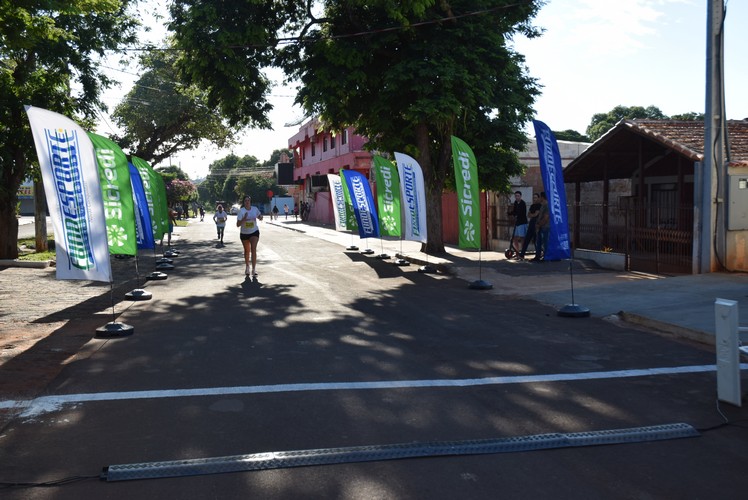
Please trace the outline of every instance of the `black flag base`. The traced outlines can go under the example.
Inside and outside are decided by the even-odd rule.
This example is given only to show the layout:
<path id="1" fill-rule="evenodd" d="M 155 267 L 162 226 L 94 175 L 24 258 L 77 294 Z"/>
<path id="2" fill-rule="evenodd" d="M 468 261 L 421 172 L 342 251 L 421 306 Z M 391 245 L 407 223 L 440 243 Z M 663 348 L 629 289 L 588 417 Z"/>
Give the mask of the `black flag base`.
<path id="1" fill-rule="evenodd" d="M 438 272 L 436 268 L 434 266 L 430 265 L 423 265 L 425 266 L 421 266 L 418 270 L 418 272 L 429 274 L 437 274 Z"/>
<path id="2" fill-rule="evenodd" d="M 158 264 L 164 263 L 168 264 L 172 264 L 173 262 L 173 260 L 169 258 L 163 257 L 156 260 L 157 265 Z"/>
<path id="3" fill-rule="evenodd" d="M 346 247 L 346 251 L 358 251 L 360 247 L 353 245 L 350 246 Z"/>
<path id="4" fill-rule="evenodd" d="M 166 280 L 168 277 L 168 275 L 164 273 L 155 271 L 147 275 L 145 279 L 148 280 Z"/>
<path id="5" fill-rule="evenodd" d="M 469 288 L 469 289 L 480 290 L 489 290 L 493 288 L 493 285 L 483 280 L 477 280 L 470 283 Z"/>
<path id="6" fill-rule="evenodd" d="M 360 253 L 367 255 L 373 254 L 375 252 L 371 249 L 368 248 L 364 250 Z"/>
<path id="7" fill-rule="evenodd" d="M 179 255 L 179 251 L 171 249 L 166 250 L 168 251 L 163 252 L 163 256 L 166 257 L 175 257 Z"/>
<path id="8" fill-rule="evenodd" d="M 405 266 L 409 266 L 410 264 L 410 262 L 404 259 L 400 258 L 397 258 L 394 263 L 395 265 L 404 267 Z"/>
<path id="9" fill-rule="evenodd" d="M 152 300 L 152 293 L 143 289 L 135 289 L 125 294 L 125 299 L 133 301 L 137 301 Z"/>
<path id="10" fill-rule="evenodd" d="M 156 270 L 162 271 L 165 270 L 172 270 L 174 269 L 174 265 L 166 263 L 160 263 L 155 266 Z"/>
<path id="11" fill-rule="evenodd" d="M 132 335 L 134 332 L 134 328 L 131 326 L 124 323 L 118 322 L 110 322 L 103 326 L 96 329 L 96 337 L 122 337 Z"/>
<path id="12" fill-rule="evenodd" d="M 575 304 L 567 304 L 559 309 L 557 312 L 558 316 L 565 317 L 590 317 L 590 312 L 589 308 Z"/>
<path id="13" fill-rule="evenodd" d="M 385 260 L 390 258 L 390 256 L 389 255 L 385 253 L 382 253 L 376 256 L 377 259 Z"/>

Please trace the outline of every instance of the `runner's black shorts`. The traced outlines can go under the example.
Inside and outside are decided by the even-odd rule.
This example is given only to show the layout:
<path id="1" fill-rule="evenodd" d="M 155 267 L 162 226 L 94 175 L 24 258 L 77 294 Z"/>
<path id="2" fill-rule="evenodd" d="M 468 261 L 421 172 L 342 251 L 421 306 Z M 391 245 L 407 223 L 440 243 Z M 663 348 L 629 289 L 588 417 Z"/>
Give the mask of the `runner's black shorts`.
<path id="1" fill-rule="evenodd" d="M 252 238 L 253 237 L 259 237 L 260 233 L 260 231 L 259 230 L 255 231 L 256 232 L 246 234 L 244 233 L 240 233 L 240 239 L 243 240 L 248 240 Z"/>

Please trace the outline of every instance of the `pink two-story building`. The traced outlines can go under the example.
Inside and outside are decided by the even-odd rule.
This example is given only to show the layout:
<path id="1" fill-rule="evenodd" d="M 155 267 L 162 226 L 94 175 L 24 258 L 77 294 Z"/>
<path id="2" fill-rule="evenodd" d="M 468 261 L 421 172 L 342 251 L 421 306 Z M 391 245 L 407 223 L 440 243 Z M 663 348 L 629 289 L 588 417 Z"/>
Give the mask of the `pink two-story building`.
<path id="1" fill-rule="evenodd" d="M 333 225 L 334 219 L 328 186 L 327 173 L 338 174 L 340 169 L 357 170 L 369 178 L 372 165 L 372 154 L 363 149 L 368 139 L 356 134 L 352 127 L 339 131 L 323 129 L 321 124 L 316 117 L 301 126 L 298 133 L 288 139 L 288 147 L 294 151 L 294 164 L 293 175 L 294 183 L 298 185 L 298 190 L 294 196 L 297 204 L 308 203 L 310 208 L 309 221 Z"/>

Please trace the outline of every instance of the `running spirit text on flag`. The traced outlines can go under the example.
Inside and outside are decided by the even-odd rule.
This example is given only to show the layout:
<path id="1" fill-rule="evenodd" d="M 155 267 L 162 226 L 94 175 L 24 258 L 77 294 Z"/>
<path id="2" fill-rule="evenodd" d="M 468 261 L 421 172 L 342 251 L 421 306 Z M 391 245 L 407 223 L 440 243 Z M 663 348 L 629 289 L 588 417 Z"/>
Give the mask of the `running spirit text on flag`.
<path id="1" fill-rule="evenodd" d="M 557 260 L 570 258 L 570 247 L 567 206 L 563 176 L 563 168 L 556 138 L 548 126 L 540 121 L 533 119 L 540 162 L 541 173 L 544 187 L 548 201 L 550 216 L 550 231 L 549 240 L 546 244 L 545 255 L 545 260 Z"/>
<path id="2" fill-rule="evenodd" d="M 336 231 L 344 231 L 347 229 L 346 222 L 346 211 L 345 198 L 341 179 L 339 175 L 333 174 L 327 174 L 330 190 Z"/>
<path id="3" fill-rule="evenodd" d="M 131 163 L 129 163 L 130 178 L 132 188 L 135 212 L 137 247 L 139 249 L 155 249 L 155 243 L 150 213 L 148 200 L 141 177 L 139 170 Z"/>
<path id="4" fill-rule="evenodd" d="M 347 230 L 354 231 L 358 231 L 358 224 L 355 215 L 351 196 L 345 177 L 348 171 L 340 168 L 339 173 L 341 179 L 341 183 L 343 190 L 343 194 L 345 202 L 345 225 Z"/>
<path id="5" fill-rule="evenodd" d="M 26 106 L 37 153 L 48 206 L 55 236 L 56 260 L 56 274 L 58 279 L 77 279 L 112 282 L 112 275 L 107 240 L 104 208 L 98 170 L 93 146 L 85 130 L 65 116 L 40 108 Z"/>
<path id="6" fill-rule="evenodd" d="M 403 218 L 404 239 L 414 241 L 427 242 L 426 210 L 425 189 L 422 170 L 418 162 L 407 154 L 394 152 L 399 174 L 401 193 L 401 202 L 403 206 Z"/>
<path id="7" fill-rule="evenodd" d="M 350 170 L 344 172 L 344 178 L 350 194 L 354 212 L 358 226 L 360 238 L 364 238 L 379 237 L 379 223 L 375 205 L 369 184 L 367 179 L 364 175 L 357 171 Z"/>

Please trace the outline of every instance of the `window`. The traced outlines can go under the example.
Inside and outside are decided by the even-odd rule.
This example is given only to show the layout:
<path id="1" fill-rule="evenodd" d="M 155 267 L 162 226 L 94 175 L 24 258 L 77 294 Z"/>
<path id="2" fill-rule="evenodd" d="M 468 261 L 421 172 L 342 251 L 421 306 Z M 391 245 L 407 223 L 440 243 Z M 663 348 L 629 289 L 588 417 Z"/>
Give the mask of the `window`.
<path id="1" fill-rule="evenodd" d="M 326 152 L 328 149 L 328 140 L 327 136 L 324 136 L 323 139 L 323 152 Z"/>
<path id="2" fill-rule="evenodd" d="M 311 145 L 311 155 L 313 158 L 316 154 L 316 144 L 314 140 L 312 140 Z"/>
<path id="3" fill-rule="evenodd" d="M 347 140 L 348 136 L 347 130 L 343 130 L 341 134 L 341 145 L 343 145 L 347 144 Z"/>
<path id="4" fill-rule="evenodd" d="M 333 149 L 336 147 L 335 142 L 335 135 L 331 135 L 330 138 L 330 148 Z"/>

